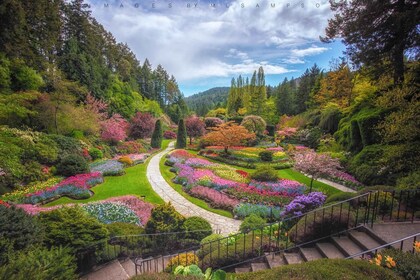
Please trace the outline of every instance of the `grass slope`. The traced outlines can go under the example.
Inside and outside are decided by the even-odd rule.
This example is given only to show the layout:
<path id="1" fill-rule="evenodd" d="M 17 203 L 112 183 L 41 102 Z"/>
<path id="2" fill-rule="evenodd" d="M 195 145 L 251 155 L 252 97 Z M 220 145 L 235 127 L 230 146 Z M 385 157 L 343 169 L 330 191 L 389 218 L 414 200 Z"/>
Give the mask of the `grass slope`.
<path id="1" fill-rule="evenodd" d="M 170 167 L 165 165 L 164 163 L 166 159 L 164 156 L 159 163 L 160 169 L 162 175 L 170 186 L 185 198 L 192 203 L 206 210 L 226 217 L 233 218 L 233 215 L 229 212 L 224 210 L 212 208 L 204 201 L 200 199 L 191 196 L 182 190 L 182 186 L 178 184 L 173 183 L 172 180 L 175 176 L 175 174 L 170 171 Z"/>
<path id="2" fill-rule="evenodd" d="M 84 203 L 102 200 L 112 197 L 127 195 L 145 196 L 145 200 L 154 204 L 162 204 L 164 203 L 163 199 L 154 192 L 146 176 L 146 171 L 150 158 L 146 160 L 146 162 L 132 167 L 126 168 L 126 174 L 121 176 L 107 176 L 102 184 L 96 186 L 91 189 L 94 193 L 92 197 L 82 200 L 76 200 L 66 197 L 62 197 L 59 199 L 45 205 L 45 206 L 49 206 L 72 203 Z M 171 140 L 164 140 L 162 144 L 162 149 L 165 149 Z"/>

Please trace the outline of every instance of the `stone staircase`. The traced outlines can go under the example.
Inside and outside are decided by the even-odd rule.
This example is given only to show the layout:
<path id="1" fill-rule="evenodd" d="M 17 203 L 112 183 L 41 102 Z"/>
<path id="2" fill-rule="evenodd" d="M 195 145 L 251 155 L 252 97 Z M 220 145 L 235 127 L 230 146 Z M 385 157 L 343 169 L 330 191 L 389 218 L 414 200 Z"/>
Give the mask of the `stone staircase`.
<path id="1" fill-rule="evenodd" d="M 135 266 L 134 262 L 130 259 L 123 260 L 115 260 L 103 266 L 98 267 L 93 271 L 86 275 L 85 275 L 79 279 L 83 280 L 126 280 L 130 278 L 135 275 Z"/>
<path id="2" fill-rule="evenodd" d="M 305 247 L 300 247 L 290 252 L 286 252 L 278 254 L 268 253 L 262 258 L 258 262 L 254 262 L 247 265 L 235 268 L 235 273 L 240 273 L 258 271 L 265 269 L 269 269 L 290 264 L 297 264 L 322 258 L 337 259 L 343 259 L 351 256 L 380 246 L 388 243 L 420 232 L 420 223 L 391 223 L 387 224 L 380 224 L 376 225 L 372 228 L 368 227 L 361 227 L 357 230 L 351 230 L 345 235 L 333 237 L 327 240 L 320 241 Z M 408 240 L 404 243 L 403 250 L 406 251 L 411 250 L 413 245 L 412 240 Z M 400 245 L 396 244 L 393 246 L 399 249 Z"/>

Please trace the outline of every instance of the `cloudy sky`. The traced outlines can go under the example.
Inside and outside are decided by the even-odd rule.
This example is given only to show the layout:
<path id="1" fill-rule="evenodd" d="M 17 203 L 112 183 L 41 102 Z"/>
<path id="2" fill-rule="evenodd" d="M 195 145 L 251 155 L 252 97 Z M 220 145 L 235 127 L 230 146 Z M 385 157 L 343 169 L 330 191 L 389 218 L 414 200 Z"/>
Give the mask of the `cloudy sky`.
<path id="1" fill-rule="evenodd" d="M 175 76 L 183 93 L 187 96 L 217 86 L 229 86 L 231 78 L 240 74 L 248 76 L 260 66 L 264 67 L 267 84 L 276 85 L 286 77 L 299 77 L 305 69 L 316 63 L 323 69 L 328 69 L 330 59 L 341 57 L 344 46 L 339 42 L 324 44 L 319 41 L 319 36 L 323 34 L 327 21 L 332 15 L 327 0 L 211 0 L 207 1 L 169 0 L 88 0 L 94 17 L 121 42 L 126 42 L 141 62 L 147 57 L 155 68 L 159 63 L 171 74 Z"/>

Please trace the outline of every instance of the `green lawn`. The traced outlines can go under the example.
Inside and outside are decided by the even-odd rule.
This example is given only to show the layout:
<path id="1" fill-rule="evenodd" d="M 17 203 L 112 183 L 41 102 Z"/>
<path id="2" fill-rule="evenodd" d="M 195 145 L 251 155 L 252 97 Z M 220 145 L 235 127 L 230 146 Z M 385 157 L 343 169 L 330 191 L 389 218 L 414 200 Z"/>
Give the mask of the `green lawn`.
<path id="1" fill-rule="evenodd" d="M 145 200 L 154 204 L 163 204 L 164 202 L 161 197 L 154 192 L 146 177 L 146 169 L 150 159 L 149 157 L 146 162 L 132 167 L 126 168 L 126 174 L 122 176 L 107 176 L 102 184 L 96 186 L 91 189 L 94 193 L 94 195 L 88 199 L 80 200 L 76 200 L 64 197 L 47 204 L 44 206 L 50 206 L 71 203 L 83 203 L 102 200 L 112 197 L 127 195 L 145 196 Z M 164 140 L 162 144 L 162 149 L 165 149 L 172 140 Z"/>
<path id="2" fill-rule="evenodd" d="M 309 187 L 311 179 L 299 172 L 291 168 L 286 169 L 278 170 L 279 177 L 283 179 L 289 179 L 297 181 L 304 184 Z M 320 191 L 324 192 L 328 196 L 333 194 L 342 192 L 342 191 L 322 182 L 314 181 L 313 184 L 313 191 Z M 188 150 L 189 152 L 196 155 L 201 158 L 206 159 L 212 162 L 219 163 L 218 161 L 210 159 L 205 157 L 199 156 L 197 151 Z M 242 167 L 235 167 L 236 168 L 245 171 L 251 174 L 256 170 Z M 224 164 L 226 163 L 221 163 Z"/>
<path id="3" fill-rule="evenodd" d="M 170 171 L 170 167 L 165 165 L 164 163 L 166 159 L 164 156 L 159 163 L 160 167 L 160 170 L 162 175 L 170 186 L 174 189 L 185 198 L 192 203 L 204 209 L 209 211 L 226 217 L 233 218 L 233 216 L 231 212 L 219 209 L 216 209 L 211 207 L 204 201 L 200 199 L 191 196 L 182 190 L 182 186 L 178 184 L 173 183 L 172 180 L 175 176 L 175 174 Z"/>

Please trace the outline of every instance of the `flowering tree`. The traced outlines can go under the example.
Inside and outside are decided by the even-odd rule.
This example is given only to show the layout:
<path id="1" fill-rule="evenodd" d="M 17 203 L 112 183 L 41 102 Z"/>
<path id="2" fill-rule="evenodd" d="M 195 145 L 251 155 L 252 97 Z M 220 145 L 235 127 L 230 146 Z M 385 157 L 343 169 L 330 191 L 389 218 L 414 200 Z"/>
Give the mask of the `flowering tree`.
<path id="1" fill-rule="evenodd" d="M 323 176 L 327 176 L 328 174 L 332 174 L 338 171 L 340 167 L 338 159 L 331 158 L 328 154 L 318 154 L 312 150 L 308 150 L 303 153 L 300 153 L 295 156 L 295 161 L 294 168 L 299 171 L 306 174 L 311 175 L 310 192 L 312 191 L 313 181 Z"/>
<path id="2" fill-rule="evenodd" d="M 192 116 L 185 119 L 185 123 L 187 134 L 190 140 L 190 144 L 192 144 L 192 138 L 199 137 L 205 134 L 205 124 L 199 117 L 195 116 Z"/>
<path id="3" fill-rule="evenodd" d="M 144 138 L 151 137 L 152 134 L 154 129 L 155 123 L 155 118 L 149 113 L 147 113 L 137 112 L 135 116 L 131 119 L 130 136 L 137 139 L 140 138 Z"/>
<path id="4" fill-rule="evenodd" d="M 215 117 L 206 117 L 204 120 L 206 129 L 211 129 L 209 128 L 215 127 L 223 123 L 223 120 L 219 118 Z"/>
<path id="5" fill-rule="evenodd" d="M 128 137 L 126 132 L 129 126 L 128 122 L 120 115 L 115 113 L 112 117 L 102 122 L 101 123 L 101 138 L 105 141 L 107 141 L 112 143 L 116 143 L 124 140 Z"/>
<path id="6" fill-rule="evenodd" d="M 241 145 L 244 141 L 248 140 L 255 139 L 255 133 L 250 133 L 245 127 L 237 125 L 235 122 L 231 121 L 230 122 L 224 123 L 212 129 L 213 131 L 204 136 L 203 139 L 207 141 L 216 145 L 220 145 L 224 147 L 225 153 L 228 153 L 228 147 Z"/>

